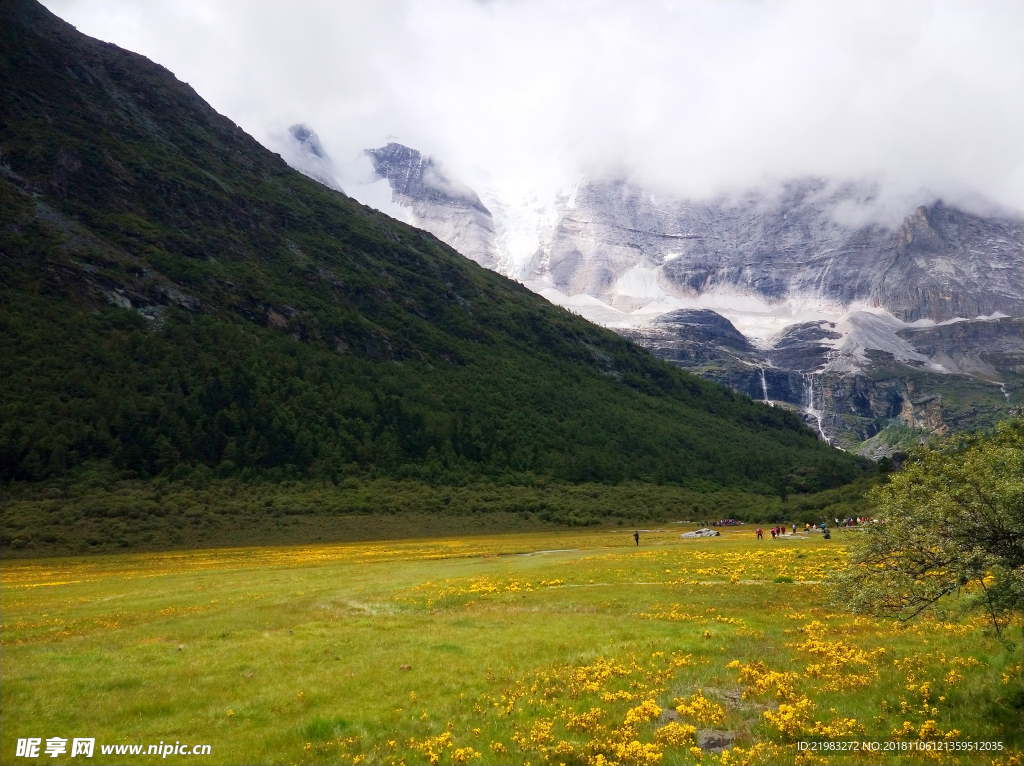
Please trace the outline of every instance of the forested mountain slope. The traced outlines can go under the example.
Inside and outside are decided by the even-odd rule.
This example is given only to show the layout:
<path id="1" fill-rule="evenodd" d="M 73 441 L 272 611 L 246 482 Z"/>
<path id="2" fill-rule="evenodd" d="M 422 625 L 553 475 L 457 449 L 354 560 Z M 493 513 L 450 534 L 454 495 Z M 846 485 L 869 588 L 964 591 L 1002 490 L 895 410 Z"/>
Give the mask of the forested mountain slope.
<path id="1" fill-rule="evenodd" d="M 550 477 L 571 481 L 653 480 L 697 488 L 733 487 L 774 492 L 781 477 L 791 476 L 794 489 L 814 490 L 847 482 L 861 470 L 853 459 L 820 443 L 795 415 L 762 405 L 658 361 L 640 347 L 546 302 L 516 283 L 474 264 L 428 234 L 388 218 L 295 172 L 156 63 L 82 35 L 31 0 L 5 0 L 0 5 L 0 473 L 4 482 L 64 482 L 85 472 L 181 478 L 197 470 L 248 480 L 376 475 L 463 483 L 476 477 Z"/>

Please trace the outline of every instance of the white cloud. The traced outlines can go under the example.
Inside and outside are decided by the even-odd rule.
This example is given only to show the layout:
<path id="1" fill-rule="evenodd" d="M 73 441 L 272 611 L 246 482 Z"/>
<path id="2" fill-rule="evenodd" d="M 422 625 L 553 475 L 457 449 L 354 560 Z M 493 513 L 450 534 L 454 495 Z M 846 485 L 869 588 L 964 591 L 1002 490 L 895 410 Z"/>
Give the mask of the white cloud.
<path id="1" fill-rule="evenodd" d="M 884 177 L 889 186 L 913 197 L 923 186 L 950 199 L 976 194 L 1024 210 L 1024 4 L 1017 2 L 730 2 L 457 2 L 453 0 L 258 2 L 234 0 L 46 0 L 46 6 L 85 32 L 147 55 L 171 69 L 211 103 L 269 146 L 294 122 L 312 125 L 340 167 L 352 162 L 362 149 L 383 144 L 388 136 L 443 159 L 453 173 L 478 188 L 491 183 L 519 195 L 569 185 L 581 173 L 627 172 L 640 181 L 686 194 L 706 194 L 806 173 L 845 178 Z"/>

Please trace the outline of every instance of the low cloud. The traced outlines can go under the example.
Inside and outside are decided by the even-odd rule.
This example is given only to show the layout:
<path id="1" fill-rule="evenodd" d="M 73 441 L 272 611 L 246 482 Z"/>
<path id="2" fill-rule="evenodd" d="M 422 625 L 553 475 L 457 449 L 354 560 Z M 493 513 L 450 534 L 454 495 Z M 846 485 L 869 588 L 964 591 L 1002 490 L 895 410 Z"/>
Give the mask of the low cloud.
<path id="1" fill-rule="evenodd" d="M 879 181 L 893 195 L 991 201 L 1024 210 L 1024 4 L 1018 2 L 685 2 L 681 3 L 368 1 L 242 2 L 235 0 L 47 0 L 45 5 L 86 33 L 142 53 L 168 67 L 211 103 L 272 149 L 293 123 L 314 127 L 338 168 L 357 167 L 361 150 L 385 144 L 390 137 L 443 160 L 448 171 L 475 188 L 498 187 L 513 195 L 565 188 L 580 174 L 617 174 L 678 195 L 706 196 L 803 175 Z"/>

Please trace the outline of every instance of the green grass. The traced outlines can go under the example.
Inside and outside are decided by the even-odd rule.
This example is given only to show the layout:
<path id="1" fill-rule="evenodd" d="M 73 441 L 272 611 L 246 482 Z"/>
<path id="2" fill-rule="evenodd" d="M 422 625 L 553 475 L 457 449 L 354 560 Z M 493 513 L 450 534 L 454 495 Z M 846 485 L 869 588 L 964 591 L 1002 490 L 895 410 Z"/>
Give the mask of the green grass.
<path id="1" fill-rule="evenodd" d="M 209 743 L 211 756 L 168 756 L 168 763 L 423 763 L 434 754 L 441 763 L 586 763 L 602 752 L 614 760 L 615 739 L 657 744 L 658 719 L 623 728 L 627 712 L 650 699 L 664 709 L 701 691 L 725 716 L 713 725 L 682 715 L 679 723 L 736 732 L 732 755 L 791 764 L 797 739 L 774 728 L 763 714 L 807 696 L 815 707 L 806 727 L 856 718 L 858 740 L 897 741 L 891 730 L 932 720 L 942 733 L 958 728 L 957 740 L 1002 741 L 1008 751 L 1021 751 L 1020 647 L 1006 648 L 977 617 L 904 627 L 829 610 L 820 580 L 842 562 L 845 533 L 829 541 L 802 535 L 758 543 L 749 528 L 727 529 L 719 539 L 680 540 L 678 525 L 641 533 L 641 546 L 633 545 L 632 528 L 500 535 L 358 544 L 232 549 L 5 562 L 2 573 L 2 761 L 12 763 L 17 737 L 89 736 L 99 744 L 176 742 Z M 751 677 L 769 679 L 768 671 L 794 674 L 790 696 L 744 692 L 743 667 L 764 663 Z M 695 762 L 688 745 L 657 746 L 661 763 Z M 598 724 L 569 729 L 570 715 L 601 710 Z M 103 762 L 154 763 L 156 756 L 105 756 Z M 881 763 L 932 762 L 904 754 L 877 759 Z M 961 756 L 961 763 L 989 763 L 988 755 Z M 921 684 L 927 682 L 929 704 L 922 709 Z M 860 759 L 830 757 L 830 763 L 857 763 Z M 718 755 L 706 751 L 702 762 L 717 762 Z"/>

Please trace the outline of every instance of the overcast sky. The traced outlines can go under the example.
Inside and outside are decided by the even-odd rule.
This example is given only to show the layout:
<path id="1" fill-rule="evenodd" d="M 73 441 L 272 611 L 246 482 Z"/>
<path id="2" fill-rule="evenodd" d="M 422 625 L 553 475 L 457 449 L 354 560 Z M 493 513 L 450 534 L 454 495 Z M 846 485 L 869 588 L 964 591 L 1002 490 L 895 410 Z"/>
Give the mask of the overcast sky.
<path id="1" fill-rule="evenodd" d="M 305 122 L 318 132 L 327 151 L 342 164 L 390 137 L 437 156 L 469 183 L 491 182 L 510 191 L 565 185 L 579 173 L 616 172 L 685 194 L 707 194 L 805 173 L 847 178 L 883 176 L 893 185 L 956 197 L 973 189 L 1003 204 L 1024 210 L 1024 2 L 728 2 L 504 2 L 281 0 L 47 0 L 43 4 L 83 32 L 145 55 L 167 67 L 264 144 L 275 149 L 289 124 Z"/>

